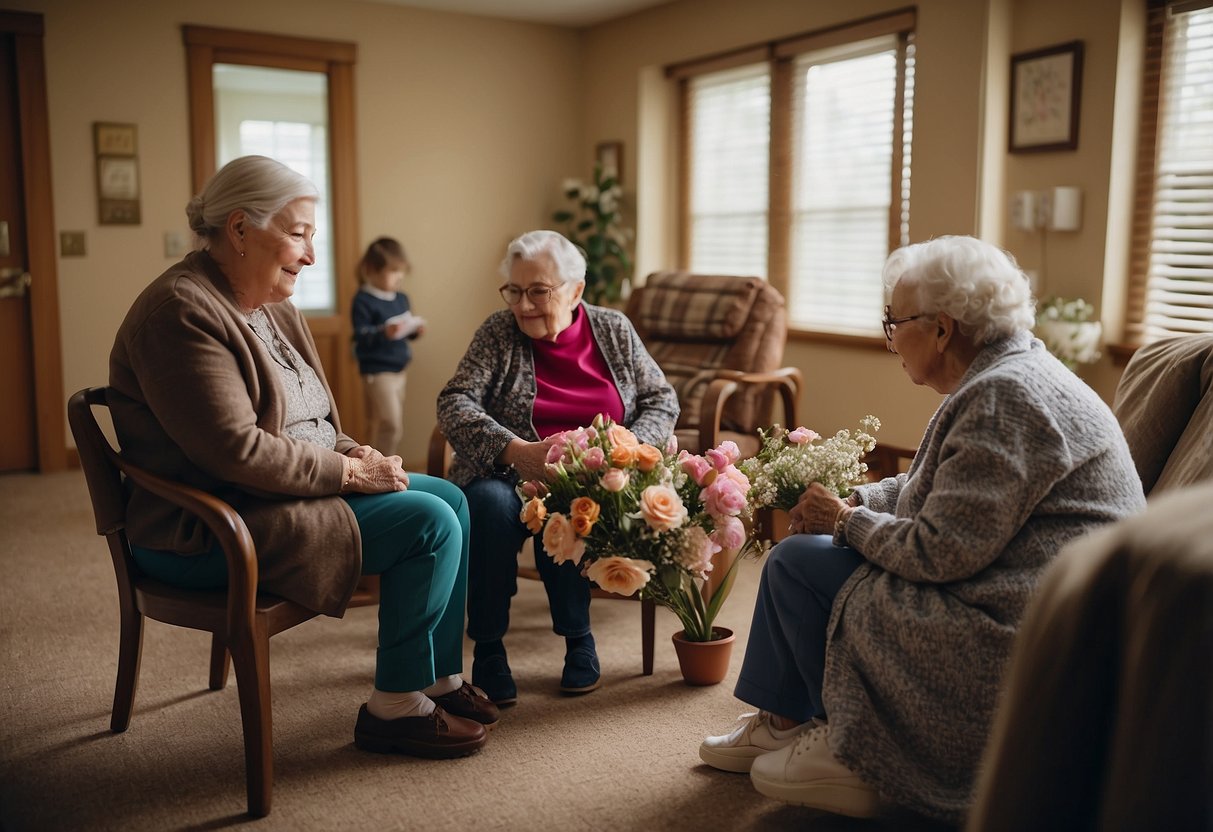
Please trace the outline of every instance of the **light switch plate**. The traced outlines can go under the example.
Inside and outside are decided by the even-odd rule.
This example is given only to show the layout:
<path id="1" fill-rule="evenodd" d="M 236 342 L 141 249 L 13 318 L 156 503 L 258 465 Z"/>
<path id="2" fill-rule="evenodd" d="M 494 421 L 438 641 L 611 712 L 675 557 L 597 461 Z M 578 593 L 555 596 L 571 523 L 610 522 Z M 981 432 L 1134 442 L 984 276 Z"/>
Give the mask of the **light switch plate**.
<path id="1" fill-rule="evenodd" d="M 81 231 L 64 231 L 60 233 L 60 255 L 66 257 L 81 257 L 86 255 L 86 239 L 85 232 Z"/>
<path id="2" fill-rule="evenodd" d="M 175 230 L 165 232 L 164 237 L 164 255 L 168 258 L 177 258 L 182 256 L 188 251 L 189 245 L 188 237 L 184 232 Z"/>

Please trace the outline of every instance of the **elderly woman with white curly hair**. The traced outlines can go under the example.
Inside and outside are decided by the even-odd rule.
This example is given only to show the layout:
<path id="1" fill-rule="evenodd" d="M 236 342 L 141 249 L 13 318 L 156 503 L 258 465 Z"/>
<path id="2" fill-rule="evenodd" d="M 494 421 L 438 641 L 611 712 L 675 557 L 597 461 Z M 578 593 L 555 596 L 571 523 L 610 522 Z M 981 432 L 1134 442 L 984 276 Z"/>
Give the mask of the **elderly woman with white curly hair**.
<path id="1" fill-rule="evenodd" d="M 1145 506 L 1141 485 L 1120 428 L 1109 409 L 1090 388 L 1052 356 L 1030 332 L 1034 317 L 1028 280 L 1008 254 L 975 238 L 944 237 L 896 250 L 885 263 L 884 282 L 890 297 L 883 323 L 888 349 L 899 356 L 910 380 L 944 394 L 908 472 L 860 487 L 845 501 L 814 483 L 791 512 L 794 535 L 777 545 L 764 568 L 737 696 L 760 709 L 729 734 L 705 739 L 699 754 L 714 768 L 749 773 L 757 790 L 777 799 L 859 817 L 873 817 L 893 805 L 957 824 L 971 805 L 976 769 L 989 731 L 1003 674 L 1022 613 L 1045 567 L 1065 543 L 1091 529 L 1136 512 Z"/>

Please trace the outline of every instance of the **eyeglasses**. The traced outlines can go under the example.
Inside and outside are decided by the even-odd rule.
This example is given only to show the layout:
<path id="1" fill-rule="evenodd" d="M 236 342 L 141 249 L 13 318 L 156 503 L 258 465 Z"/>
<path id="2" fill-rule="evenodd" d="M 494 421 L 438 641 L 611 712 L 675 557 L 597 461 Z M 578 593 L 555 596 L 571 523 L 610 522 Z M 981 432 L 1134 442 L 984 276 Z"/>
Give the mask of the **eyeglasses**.
<path id="1" fill-rule="evenodd" d="M 552 295 L 560 286 L 547 286 L 540 284 L 533 285 L 524 290 L 513 284 L 508 283 L 499 287 L 499 292 L 504 301 L 510 306 L 518 304 L 521 300 L 524 293 L 534 306 L 543 306 L 550 302 Z"/>
<path id="2" fill-rule="evenodd" d="M 884 316 L 882 322 L 884 333 L 887 341 L 891 342 L 897 325 L 915 320 L 929 315 L 929 313 L 921 313 L 914 315 L 898 318 L 891 317 L 891 306 L 887 305 L 884 308 Z"/>

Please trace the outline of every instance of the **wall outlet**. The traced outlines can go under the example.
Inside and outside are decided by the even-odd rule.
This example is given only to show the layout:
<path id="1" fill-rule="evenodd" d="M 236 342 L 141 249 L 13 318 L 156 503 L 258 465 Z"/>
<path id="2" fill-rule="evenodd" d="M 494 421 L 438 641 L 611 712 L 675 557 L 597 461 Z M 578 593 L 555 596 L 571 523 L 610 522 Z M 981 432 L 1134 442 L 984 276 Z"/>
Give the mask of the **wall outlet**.
<path id="1" fill-rule="evenodd" d="M 168 258 L 178 258 L 184 255 L 188 251 L 189 247 L 188 237 L 184 232 L 178 231 L 167 231 L 164 235 L 164 256 Z"/>
<path id="2" fill-rule="evenodd" d="M 86 236 L 84 231 L 64 231 L 60 233 L 60 254 L 64 257 L 82 257 L 86 255 Z"/>
<path id="3" fill-rule="evenodd" d="M 1037 193 L 1032 191 L 1020 191 L 1013 195 L 1011 206 L 1011 219 L 1013 227 L 1018 230 L 1029 231 L 1035 230 L 1038 226 L 1039 199 Z"/>

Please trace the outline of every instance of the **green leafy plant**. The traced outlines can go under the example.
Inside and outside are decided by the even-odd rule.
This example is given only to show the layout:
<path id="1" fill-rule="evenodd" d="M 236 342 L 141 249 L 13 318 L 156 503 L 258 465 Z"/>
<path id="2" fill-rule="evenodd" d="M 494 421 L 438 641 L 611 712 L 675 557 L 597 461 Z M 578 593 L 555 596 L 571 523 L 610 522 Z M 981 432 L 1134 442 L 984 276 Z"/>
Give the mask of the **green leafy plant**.
<path id="1" fill-rule="evenodd" d="M 553 213 L 553 220 L 564 225 L 563 234 L 583 252 L 587 262 L 585 300 L 595 304 L 609 303 L 626 297 L 633 265 L 625 248 L 633 232 L 623 226 L 620 205 L 621 189 L 613 170 L 596 164 L 592 182 L 588 184 L 570 177 L 562 183 L 563 196 L 573 205 Z"/>

